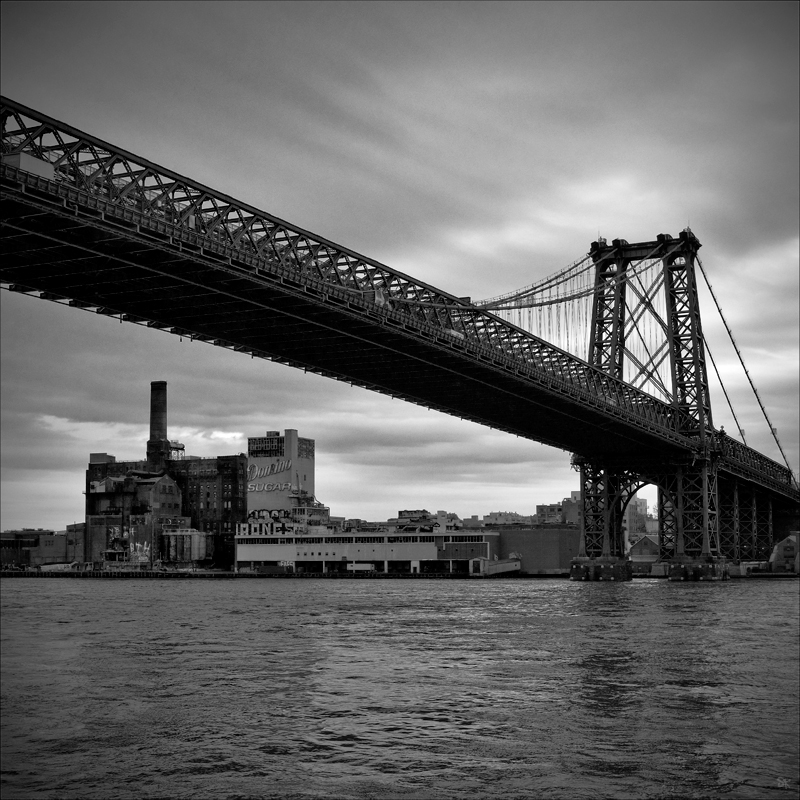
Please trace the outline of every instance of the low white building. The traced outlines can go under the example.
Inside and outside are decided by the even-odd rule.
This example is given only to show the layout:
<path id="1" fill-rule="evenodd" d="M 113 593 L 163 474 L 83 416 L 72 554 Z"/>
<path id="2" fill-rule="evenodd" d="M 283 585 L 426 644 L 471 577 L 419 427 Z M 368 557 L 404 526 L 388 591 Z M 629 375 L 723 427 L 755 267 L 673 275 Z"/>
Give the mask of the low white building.
<path id="1" fill-rule="evenodd" d="M 235 540 L 235 568 L 237 572 L 303 572 L 316 573 L 370 571 L 388 573 L 454 572 L 476 574 L 488 574 L 487 563 L 497 559 L 499 534 L 495 532 L 463 534 L 447 533 L 354 532 L 342 533 L 330 529 L 324 531 L 287 523 L 239 524 Z"/>

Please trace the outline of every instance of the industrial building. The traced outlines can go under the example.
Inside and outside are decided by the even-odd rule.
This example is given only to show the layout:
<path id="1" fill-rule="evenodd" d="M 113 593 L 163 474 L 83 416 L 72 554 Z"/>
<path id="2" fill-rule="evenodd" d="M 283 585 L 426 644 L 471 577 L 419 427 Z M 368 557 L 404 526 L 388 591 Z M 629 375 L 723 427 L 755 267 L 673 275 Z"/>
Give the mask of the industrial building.
<path id="1" fill-rule="evenodd" d="M 461 535 L 430 533 L 386 533 L 366 535 L 345 535 L 329 530 L 330 535 L 322 535 L 301 527 L 272 523 L 261 523 L 257 531 L 253 525 L 243 525 L 236 537 L 236 569 L 240 572 L 285 570 L 299 573 L 310 572 L 324 573 L 328 572 L 423 573 L 450 573 L 487 574 L 489 565 L 499 559 L 498 532 Z M 509 569 L 520 569 L 518 563 Z"/>
<path id="2" fill-rule="evenodd" d="M 243 454 L 205 458 L 188 456 L 170 461 L 169 472 L 182 489 L 184 501 L 184 515 L 187 519 L 186 526 L 204 534 L 206 541 L 206 560 L 220 567 L 231 568 L 234 558 L 234 535 L 237 524 L 246 518 L 247 510 L 246 485 L 247 457 Z"/>
<path id="3" fill-rule="evenodd" d="M 84 549 L 81 559 L 103 568 L 165 566 L 185 567 L 193 563 L 231 570 L 235 557 L 234 536 L 239 525 L 266 521 L 312 526 L 330 525 L 330 511 L 314 498 L 315 441 L 299 437 L 297 430 L 268 431 L 264 437 L 248 438 L 248 453 L 205 458 L 186 455 L 184 445 L 167 437 L 167 385 L 165 381 L 151 382 L 150 413 L 150 434 L 144 461 L 117 461 L 113 454 L 91 453 L 86 474 L 86 517 Z"/>
<path id="4" fill-rule="evenodd" d="M 580 544 L 580 529 L 572 525 L 562 524 L 537 527 L 500 529 L 499 548 L 499 558 L 507 560 L 519 559 L 521 572 L 528 575 L 545 576 L 568 575 L 572 559 L 578 555 Z"/>
<path id="5" fill-rule="evenodd" d="M 189 527 L 190 519 L 182 515 L 183 497 L 179 485 L 169 474 L 151 472 L 147 469 L 131 469 L 131 462 L 116 462 L 115 458 L 104 453 L 92 453 L 87 471 L 86 508 L 86 551 L 84 560 L 107 565 L 125 563 L 151 566 L 159 549 L 159 537 L 166 528 L 174 526 Z M 100 473 L 104 476 L 96 480 L 91 479 Z"/>
<path id="6" fill-rule="evenodd" d="M 47 529 L 26 529 L 5 531 L 0 534 L 0 564 L 3 569 L 39 567 L 55 564 L 67 564 L 77 561 L 82 561 L 83 549 L 82 524 L 68 526 L 67 532 L 59 532 Z"/>
<path id="7" fill-rule="evenodd" d="M 660 551 L 658 536 L 644 535 L 629 548 L 629 556 L 632 564 L 633 574 L 640 575 L 648 575 L 651 573 L 652 567 L 659 559 Z"/>
<path id="8" fill-rule="evenodd" d="M 571 561 L 578 554 L 581 532 L 574 525 L 522 526 L 516 521 L 484 528 L 468 527 L 454 514 L 439 510 L 435 514 L 422 510 L 400 510 L 396 517 L 381 523 L 348 519 L 340 528 L 331 521 L 312 526 L 288 519 L 257 523 L 250 521 L 238 527 L 236 538 L 236 572 L 337 573 L 355 572 L 405 574 L 450 573 L 486 576 L 507 573 L 534 575 L 568 575 Z"/>
<path id="9" fill-rule="evenodd" d="M 577 554 L 577 526 L 552 523 L 546 526 L 531 524 L 532 518 L 499 511 L 480 522 L 474 517 L 465 524 L 454 512 L 401 509 L 395 518 L 380 522 L 332 517 L 329 508 L 315 497 L 315 442 L 293 430 L 269 430 L 262 436 L 248 438 L 247 453 L 204 458 L 187 455 L 184 445 L 167 437 L 167 383 L 154 380 L 150 394 L 150 431 L 144 459 L 122 462 L 109 453 L 90 453 L 85 482 L 85 522 L 71 527 L 68 537 L 27 531 L 3 534 L 3 563 L 24 566 L 61 562 L 92 565 L 95 569 L 130 569 L 211 567 L 246 572 L 293 572 L 297 573 L 364 572 L 402 574 L 447 573 L 485 575 L 512 572 L 535 574 L 567 574 L 571 558 Z"/>

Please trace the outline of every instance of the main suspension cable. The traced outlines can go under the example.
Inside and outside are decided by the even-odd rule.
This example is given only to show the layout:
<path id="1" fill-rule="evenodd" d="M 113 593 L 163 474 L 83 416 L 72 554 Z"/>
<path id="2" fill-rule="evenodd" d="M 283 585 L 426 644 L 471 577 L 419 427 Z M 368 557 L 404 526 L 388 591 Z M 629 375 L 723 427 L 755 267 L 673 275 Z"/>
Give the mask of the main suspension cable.
<path id="1" fill-rule="evenodd" d="M 774 440 L 777 445 L 790 473 L 794 477 L 794 472 L 779 440 L 776 429 L 772 424 L 762 401 L 746 366 L 744 360 L 730 328 L 724 316 L 719 303 L 701 261 L 699 257 L 695 256 L 706 284 L 715 303 L 718 312 L 738 357 L 746 376 L 760 407 Z"/>
<path id="2" fill-rule="evenodd" d="M 708 355 L 711 362 L 724 395 L 735 422 L 740 435 L 744 444 L 747 445 L 744 429 L 741 427 L 733 406 L 723 382 L 707 340 L 705 336 L 703 336 L 705 351 Z"/>

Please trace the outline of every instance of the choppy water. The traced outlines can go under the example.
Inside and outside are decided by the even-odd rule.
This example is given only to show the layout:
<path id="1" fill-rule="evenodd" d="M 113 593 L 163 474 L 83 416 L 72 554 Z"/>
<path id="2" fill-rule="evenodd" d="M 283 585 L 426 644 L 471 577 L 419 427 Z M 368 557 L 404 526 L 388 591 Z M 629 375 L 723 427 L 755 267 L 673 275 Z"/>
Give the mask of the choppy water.
<path id="1" fill-rule="evenodd" d="M 2 585 L 2 797 L 6 800 L 21 798 L 461 798 L 790 798 L 798 793 L 798 583 L 754 581 L 688 585 L 649 580 L 620 584 L 550 581 L 386 581 L 266 580 L 169 582 L 13 579 Z"/>

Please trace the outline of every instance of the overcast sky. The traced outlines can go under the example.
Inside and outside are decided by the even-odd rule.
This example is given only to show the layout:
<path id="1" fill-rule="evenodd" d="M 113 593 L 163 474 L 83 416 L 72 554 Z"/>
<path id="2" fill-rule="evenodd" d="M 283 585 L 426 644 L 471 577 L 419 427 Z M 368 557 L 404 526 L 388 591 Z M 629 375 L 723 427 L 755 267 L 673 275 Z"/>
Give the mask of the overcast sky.
<path id="1" fill-rule="evenodd" d="M 690 226 L 702 243 L 701 258 L 794 470 L 798 467 L 798 7 L 795 2 L 585 3 L 293 2 L 283 3 L 2 2 L 2 94 L 456 295 L 487 298 L 533 283 L 581 256 L 598 234 L 640 242 Z M 292 427 L 317 442 L 317 496 L 336 515 L 384 520 L 403 508 L 443 509 L 467 516 L 502 510 L 533 513 L 537 503 L 556 502 L 579 487 L 568 454 L 317 376 L 36 299 L 2 292 L 2 527 L 56 527 L 83 519 L 83 475 L 90 452 L 109 452 L 124 460 L 145 457 L 151 380 L 168 380 L 170 437 L 183 441 L 189 453 L 208 456 L 243 452 L 247 437 Z M 702 296 L 703 326 L 750 444 L 781 461 L 709 297 Z M 721 394 L 712 387 L 715 423 L 736 430 Z"/>

